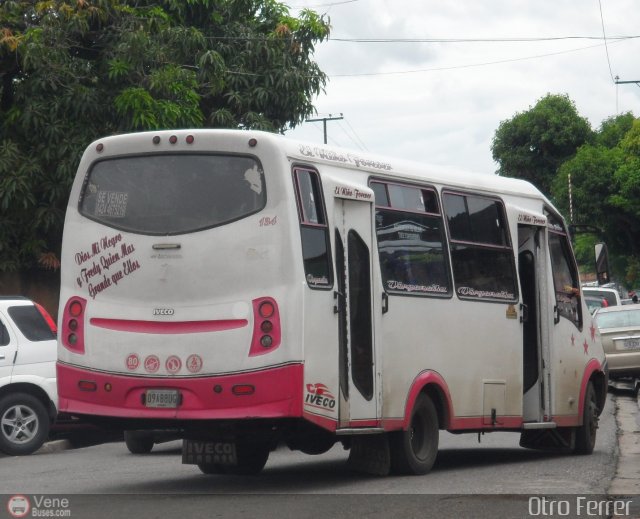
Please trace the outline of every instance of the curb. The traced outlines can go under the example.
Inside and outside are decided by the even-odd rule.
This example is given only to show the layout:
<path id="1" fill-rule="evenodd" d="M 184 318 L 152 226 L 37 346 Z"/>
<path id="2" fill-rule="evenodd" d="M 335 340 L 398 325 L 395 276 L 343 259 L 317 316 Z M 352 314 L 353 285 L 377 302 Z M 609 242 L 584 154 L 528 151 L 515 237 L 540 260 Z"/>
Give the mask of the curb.
<path id="1" fill-rule="evenodd" d="M 639 408 L 638 401 L 630 396 L 616 395 L 616 419 L 618 430 L 618 447 L 619 451 L 618 464 L 615 475 L 608 490 L 609 497 L 631 501 L 629 512 L 632 517 L 640 517 L 640 498 L 638 494 L 640 490 L 640 437 Z M 626 516 L 613 516 L 617 517 L 628 517 Z"/>

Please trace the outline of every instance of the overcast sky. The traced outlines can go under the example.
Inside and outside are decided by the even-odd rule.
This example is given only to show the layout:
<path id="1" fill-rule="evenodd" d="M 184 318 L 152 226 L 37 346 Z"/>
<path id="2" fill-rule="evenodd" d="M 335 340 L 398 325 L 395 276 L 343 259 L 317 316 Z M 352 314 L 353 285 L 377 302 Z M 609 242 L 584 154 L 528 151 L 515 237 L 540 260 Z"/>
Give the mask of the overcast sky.
<path id="1" fill-rule="evenodd" d="M 344 120 L 327 122 L 328 144 L 492 174 L 497 168 L 489 147 L 500 122 L 532 107 L 546 94 L 567 94 L 595 130 L 609 116 L 629 111 L 640 118 L 640 87 L 635 84 L 614 84 L 615 75 L 621 81 L 640 80 L 640 1 L 634 0 L 381 0 L 289 0 L 292 15 L 305 6 L 329 15 L 332 28 L 331 39 L 316 46 L 315 60 L 329 77 L 325 92 L 314 101 L 319 117 L 343 115 Z M 291 138 L 323 143 L 323 123 L 305 123 L 287 133 Z M 371 43 L 357 42 L 353 39 L 397 40 Z M 396 41 L 409 39 L 442 41 Z M 533 39 L 537 41 L 503 41 Z"/>

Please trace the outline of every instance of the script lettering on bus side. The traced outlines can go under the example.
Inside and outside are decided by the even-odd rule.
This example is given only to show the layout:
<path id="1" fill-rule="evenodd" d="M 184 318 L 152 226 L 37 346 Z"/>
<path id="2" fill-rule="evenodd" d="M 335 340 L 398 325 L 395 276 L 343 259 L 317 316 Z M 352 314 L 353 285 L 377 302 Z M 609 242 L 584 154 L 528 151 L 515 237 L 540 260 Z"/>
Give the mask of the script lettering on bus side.
<path id="1" fill-rule="evenodd" d="M 89 296 L 95 299 L 97 295 L 111 287 L 116 285 L 141 267 L 139 261 L 134 257 L 136 250 L 134 245 L 123 241 L 122 233 L 111 236 L 105 236 L 91 244 L 90 248 L 75 254 L 76 264 L 81 267 L 79 274 L 76 279 L 77 286 L 81 288 L 86 285 Z"/>
<path id="2" fill-rule="evenodd" d="M 364 192 L 358 189 L 345 186 L 335 186 L 334 191 L 334 195 L 340 197 L 353 199 L 357 200 L 361 200 L 370 201 L 374 199 L 372 193 Z"/>
<path id="3" fill-rule="evenodd" d="M 487 298 L 494 299 L 511 300 L 515 299 L 514 294 L 507 291 L 502 291 L 480 290 L 469 287 L 460 287 L 456 290 L 460 296 L 466 297 Z"/>
<path id="4" fill-rule="evenodd" d="M 299 151 L 304 157 L 316 158 L 344 164 L 350 164 L 360 168 L 367 168 L 385 171 L 390 171 L 393 169 L 391 164 L 373 159 L 367 159 L 348 153 L 343 153 L 319 147 L 313 147 L 306 145 L 300 145 Z"/>
<path id="5" fill-rule="evenodd" d="M 387 286 L 389 290 L 394 290 L 406 292 L 440 293 L 443 294 L 449 293 L 447 288 L 437 284 L 433 284 L 429 286 L 412 284 L 406 283 L 400 281 L 394 280 L 387 280 Z"/>

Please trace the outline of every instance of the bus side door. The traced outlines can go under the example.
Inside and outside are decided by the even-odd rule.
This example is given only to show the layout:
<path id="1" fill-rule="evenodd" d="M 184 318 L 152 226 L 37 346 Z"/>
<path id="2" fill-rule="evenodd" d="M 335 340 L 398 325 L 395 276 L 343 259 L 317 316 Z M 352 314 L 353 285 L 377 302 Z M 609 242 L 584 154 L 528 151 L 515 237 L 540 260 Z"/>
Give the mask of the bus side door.
<path id="1" fill-rule="evenodd" d="M 335 198 L 334 213 L 336 253 L 336 311 L 338 315 L 339 339 L 339 370 L 341 393 L 339 411 L 339 426 L 344 427 L 371 426 L 377 418 L 377 401 L 374 320 L 373 315 L 372 260 L 373 215 L 372 198 L 366 201 Z"/>

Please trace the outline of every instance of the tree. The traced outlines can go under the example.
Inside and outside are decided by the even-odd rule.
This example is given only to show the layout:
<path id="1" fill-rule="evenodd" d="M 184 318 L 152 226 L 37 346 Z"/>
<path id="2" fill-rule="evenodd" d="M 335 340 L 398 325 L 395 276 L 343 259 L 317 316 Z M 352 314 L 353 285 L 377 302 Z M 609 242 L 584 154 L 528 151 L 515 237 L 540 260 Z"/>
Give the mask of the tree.
<path id="1" fill-rule="evenodd" d="M 574 223 L 589 224 L 602 228 L 604 235 L 600 238 L 606 241 L 613 255 L 620 258 L 617 262 L 630 285 L 640 281 L 637 268 L 640 257 L 640 121 L 629 113 L 610 118 L 603 122 L 592 143 L 583 145 L 574 157 L 561 166 L 552 188 L 553 197 L 565 214 L 569 214 L 569 183 L 571 187 Z"/>
<path id="2" fill-rule="evenodd" d="M 528 180 L 546 194 L 550 193 L 552 183 L 561 164 L 574 156 L 578 148 L 592 139 L 593 133 L 587 120 L 579 115 L 573 102 L 565 95 L 555 95 L 549 94 L 537 102 L 535 106 L 527 111 L 518 113 L 512 119 L 501 122 L 494 136 L 491 147 L 494 160 L 499 164 L 498 174 Z"/>
<path id="3" fill-rule="evenodd" d="M 185 127 L 253 128 L 279 132 L 298 124 L 314 112 L 312 100 L 325 86 L 327 77 L 312 59 L 315 45 L 329 36 L 329 22 L 311 10 L 303 10 L 297 18 L 290 15 L 287 7 L 275 0 L 80 0 L 4 1 L 0 5 L 0 271 L 23 269 L 36 265 L 57 268 L 64 211 L 70 186 L 82 151 L 90 141 L 103 135 L 130 131 Z"/>

